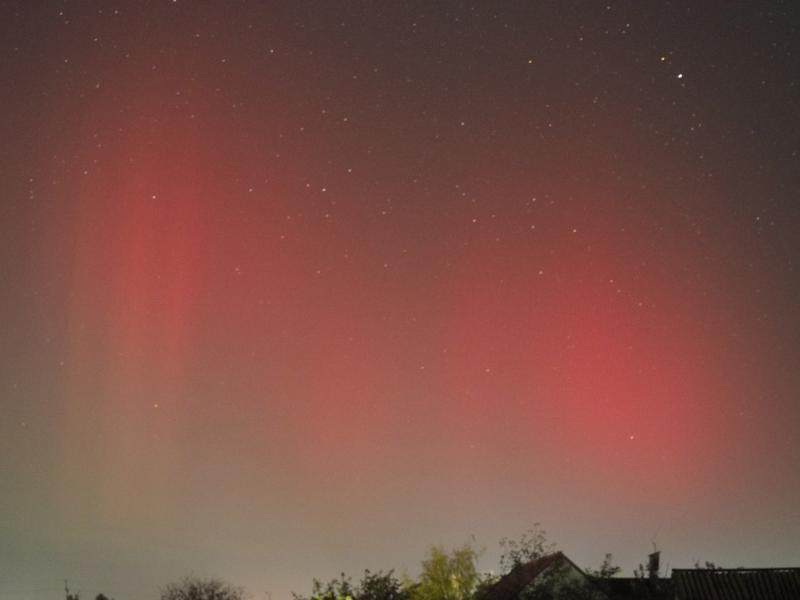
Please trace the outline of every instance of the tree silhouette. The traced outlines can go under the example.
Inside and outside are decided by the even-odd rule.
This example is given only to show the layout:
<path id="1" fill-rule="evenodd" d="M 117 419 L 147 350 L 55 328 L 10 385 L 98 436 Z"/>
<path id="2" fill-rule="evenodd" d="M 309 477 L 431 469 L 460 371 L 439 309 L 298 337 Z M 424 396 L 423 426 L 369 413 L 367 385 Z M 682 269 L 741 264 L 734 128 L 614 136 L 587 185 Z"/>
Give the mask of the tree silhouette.
<path id="1" fill-rule="evenodd" d="M 314 579 L 312 585 L 312 593 L 310 599 L 294 592 L 294 600 L 409 600 L 409 591 L 394 574 L 393 570 L 384 573 L 383 571 L 373 572 L 365 570 L 364 575 L 358 584 L 354 585 L 350 577 L 343 573 L 338 577 L 326 582 Z"/>
<path id="2" fill-rule="evenodd" d="M 421 563 L 423 568 L 418 583 L 412 590 L 412 600 L 470 600 L 481 580 L 476 564 L 480 553 L 468 543 L 454 550 L 448 554 L 441 546 L 433 546 L 429 553 L 429 557 Z"/>
<path id="3" fill-rule="evenodd" d="M 217 579 L 204 579 L 193 577 L 188 577 L 179 582 L 170 584 L 163 589 L 161 595 L 161 600 L 244 600 L 244 590 Z"/>
<path id="4" fill-rule="evenodd" d="M 585 571 L 590 576 L 601 579 L 607 579 L 615 576 L 621 571 L 621 567 L 613 564 L 613 556 L 611 553 L 607 553 L 599 569 L 586 568 Z"/>
<path id="5" fill-rule="evenodd" d="M 555 544 L 547 541 L 547 533 L 538 521 L 517 540 L 502 538 L 499 543 L 501 548 L 500 569 L 501 573 L 508 573 L 516 566 L 539 558 L 555 550 Z"/>

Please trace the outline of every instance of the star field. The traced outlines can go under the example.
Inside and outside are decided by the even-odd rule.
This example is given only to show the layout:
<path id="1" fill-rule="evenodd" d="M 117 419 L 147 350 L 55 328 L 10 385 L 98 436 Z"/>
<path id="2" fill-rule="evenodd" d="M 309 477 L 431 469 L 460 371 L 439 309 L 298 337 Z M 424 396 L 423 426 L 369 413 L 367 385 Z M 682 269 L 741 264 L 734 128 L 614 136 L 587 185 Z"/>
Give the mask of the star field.
<path id="1" fill-rule="evenodd" d="M 50 1 L 0 4 L 0 324 L 0 558 L 0 592 L 60 598 L 64 577 L 86 594 L 107 593 L 120 600 L 157 595 L 159 586 L 190 572 L 227 578 L 257 594 L 305 591 L 312 578 L 370 569 L 414 569 L 430 543 L 460 544 L 472 532 L 489 547 L 485 562 L 495 561 L 494 541 L 541 521 L 567 554 L 588 565 L 612 551 L 627 572 L 644 559 L 654 540 L 674 568 L 709 559 L 725 566 L 781 566 L 798 564 L 800 427 L 800 280 L 795 266 L 800 255 L 800 13 L 787 2 L 322 2 Z"/>

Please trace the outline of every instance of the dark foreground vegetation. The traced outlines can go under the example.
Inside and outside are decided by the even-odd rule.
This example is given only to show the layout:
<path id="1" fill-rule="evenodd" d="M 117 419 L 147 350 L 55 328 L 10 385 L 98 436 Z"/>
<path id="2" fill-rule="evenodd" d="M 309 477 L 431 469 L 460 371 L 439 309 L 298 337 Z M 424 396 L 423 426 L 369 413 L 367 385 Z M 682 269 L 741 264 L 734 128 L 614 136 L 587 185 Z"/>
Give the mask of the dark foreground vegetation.
<path id="1" fill-rule="evenodd" d="M 367 569 L 357 581 L 344 573 L 328 581 L 312 578 L 310 595 L 293 593 L 293 600 L 496 600 L 498 583 L 504 576 L 555 552 L 555 545 L 547 540 L 546 533 L 538 523 L 517 539 L 503 538 L 500 542 L 501 554 L 497 571 L 480 572 L 477 564 L 483 550 L 471 542 L 449 550 L 439 546 L 432 546 L 422 561 L 420 573 L 416 578 L 390 570 L 373 572 Z M 244 589 L 215 578 L 189 577 L 166 586 L 161 591 L 160 600 L 247 600 L 249 596 Z M 590 589 L 558 570 L 553 570 L 538 584 L 516 595 L 518 600 L 601 600 L 605 597 L 594 586 Z M 582 571 L 595 581 L 611 580 L 621 569 L 613 564 L 612 554 L 606 554 L 598 568 L 586 568 Z M 655 576 L 641 565 L 634 574 L 641 579 Z M 66 591 L 66 600 L 81 600 L 79 594 Z M 103 594 L 98 594 L 94 600 L 111 600 Z"/>

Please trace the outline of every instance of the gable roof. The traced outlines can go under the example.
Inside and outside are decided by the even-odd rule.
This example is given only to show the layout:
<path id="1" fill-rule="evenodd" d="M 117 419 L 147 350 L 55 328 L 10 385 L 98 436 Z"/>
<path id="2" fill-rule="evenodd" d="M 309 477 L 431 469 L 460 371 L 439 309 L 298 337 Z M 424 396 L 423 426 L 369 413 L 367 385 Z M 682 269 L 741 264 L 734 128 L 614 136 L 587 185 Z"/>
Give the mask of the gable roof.
<path id="1" fill-rule="evenodd" d="M 559 551 L 528 562 L 516 565 L 510 572 L 502 577 L 487 590 L 484 600 L 517 600 L 521 592 L 539 576 L 553 565 L 569 565 L 585 576 L 584 572 L 564 554 Z"/>
<path id="2" fill-rule="evenodd" d="M 800 568 L 767 568 L 765 569 L 673 569 L 672 574 L 677 600 L 800 600 Z"/>

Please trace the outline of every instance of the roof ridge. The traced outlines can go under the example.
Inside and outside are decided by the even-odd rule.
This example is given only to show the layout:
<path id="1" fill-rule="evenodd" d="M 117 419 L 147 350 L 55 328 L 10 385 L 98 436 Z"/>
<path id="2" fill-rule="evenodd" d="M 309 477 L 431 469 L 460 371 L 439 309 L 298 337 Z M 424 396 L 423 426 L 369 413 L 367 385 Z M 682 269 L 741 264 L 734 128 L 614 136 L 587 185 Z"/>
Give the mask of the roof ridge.
<path id="1" fill-rule="evenodd" d="M 800 567 L 739 567 L 713 568 L 697 567 L 695 568 L 672 568 L 671 571 L 692 572 L 736 572 L 759 571 L 791 571 L 800 570 Z"/>

